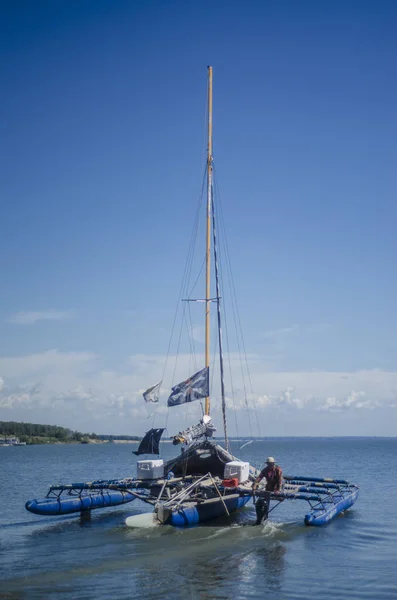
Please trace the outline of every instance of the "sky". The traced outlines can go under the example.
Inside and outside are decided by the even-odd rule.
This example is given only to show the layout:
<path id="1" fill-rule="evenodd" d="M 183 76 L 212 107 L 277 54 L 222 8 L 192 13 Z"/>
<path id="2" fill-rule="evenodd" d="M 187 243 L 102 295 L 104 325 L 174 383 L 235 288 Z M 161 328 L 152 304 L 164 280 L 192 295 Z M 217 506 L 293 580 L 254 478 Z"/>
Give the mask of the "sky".
<path id="1" fill-rule="evenodd" d="M 297 435 L 397 435 L 396 203 L 397 119 L 396 37 L 397 7 L 394 1 L 282 0 L 197 2 L 136 0 L 125 2 L 43 0 L 39 2 L 3 2 L 0 23 L 0 115 L 0 419 L 61 425 L 86 432 L 141 435 L 152 425 L 153 406 L 144 404 L 141 391 L 165 377 L 154 422 L 172 434 L 201 417 L 199 403 L 167 410 L 166 401 L 171 386 L 203 366 L 203 305 L 188 305 L 197 356 L 192 361 L 187 340 L 178 347 L 178 329 L 172 330 L 187 253 L 201 191 L 206 148 L 207 64 L 214 69 L 214 158 L 217 186 L 232 267 L 250 382 L 240 368 L 241 345 L 230 335 L 230 379 L 226 382 L 230 435 Z M 218 388 L 213 384 L 212 416 L 219 433 L 222 429 Z M 198 243 L 193 282 L 205 249 Z"/>

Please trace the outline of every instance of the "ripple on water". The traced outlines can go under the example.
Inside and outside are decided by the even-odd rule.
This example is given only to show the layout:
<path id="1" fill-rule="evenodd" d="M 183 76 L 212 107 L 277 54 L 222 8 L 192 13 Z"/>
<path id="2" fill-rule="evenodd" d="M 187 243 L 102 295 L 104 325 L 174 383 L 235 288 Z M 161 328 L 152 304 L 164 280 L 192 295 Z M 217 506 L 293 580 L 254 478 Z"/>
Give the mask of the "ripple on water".
<path id="1" fill-rule="evenodd" d="M 299 471 L 302 464 L 314 466 L 313 472 L 339 475 L 354 478 L 361 486 L 359 500 L 352 510 L 323 528 L 305 527 L 302 522 L 306 507 L 304 503 L 283 503 L 264 526 L 252 527 L 256 512 L 251 504 L 231 519 L 224 519 L 187 530 L 179 530 L 169 527 L 130 528 L 125 526 L 125 518 L 147 511 L 147 507 L 136 503 L 118 509 L 93 512 L 91 523 L 80 523 L 78 518 L 61 517 L 46 519 L 27 514 L 23 506 L 27 499 L 44 495 L 50 481 L 88 480 L 94 477 L 117 477 L 126 473 L 125 464 L 131 466 L 131 450 L 115 445 L 104 447 L 77 447 L 27 448 L 24 454 L 7 454 L 6 473 L 8 486 L 0 486 L 1 515 L 0 540 L 2 555 L 0 573 L 2 594 L 13 593 L 15 598 L 57 599 L 63 595 L 74 600 L 145 598 L 174 599 L 185 598 L 250 598 L 265 597 L 307 600 L 308 596 L 317 600 L 328 600 L 330 596 L 347 600 L 390 600 L 396 597 L 397 576 L 395 572 L 397 528 L 397 518 L 389 474 L 397 471 L 396 442 L 377 440 L 375 444 L 367 440 L 283 440 L 279 439 L 248 446 L 245 460 L 254 460 L 272 453 L 291 471 Z M 377 471 L 377 492 L 382 501 L 374 505 L 373 487 L 368 464 L 380 463 L 385 467 Z"/>

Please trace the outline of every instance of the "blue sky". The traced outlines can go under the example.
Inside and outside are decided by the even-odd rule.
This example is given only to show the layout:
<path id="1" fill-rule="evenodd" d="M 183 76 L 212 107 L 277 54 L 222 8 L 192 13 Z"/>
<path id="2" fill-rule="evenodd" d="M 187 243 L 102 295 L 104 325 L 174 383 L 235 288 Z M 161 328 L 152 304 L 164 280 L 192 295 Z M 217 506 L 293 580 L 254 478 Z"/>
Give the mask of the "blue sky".
<path id="1" fill-rule="evenodd" d="M 96 432 L 141 433 L 148 427 L 147 407 L 141 405 L 140 391 L 161 378 L 187 249 L 201 185 L 205 155 L 206 66 L 214 67 L 214 156 L 244 334 L 262 435 L 367 435 L 396 435 L 397 361 L 395 194 L 397 121 L 395 111 L 397 91 L 395 73 L 397 5 L 393 2 L 340 1 L 158 2 L 86 2 L 3 3 L 0 29 L 1 75 L 0 282 L 0 418 L 53 423 Z M 239 433 L 250 434 L 248 414 L 241 408 Z M 174 409 L 168 425 L 179 429 L 179 409 Z M 200 407 L 191 407 L 184 419 L 196 418 Z M 202 314 L 193 316 L 198 332 Z M 159 410 L 159 424 L 167 414 Z"/>

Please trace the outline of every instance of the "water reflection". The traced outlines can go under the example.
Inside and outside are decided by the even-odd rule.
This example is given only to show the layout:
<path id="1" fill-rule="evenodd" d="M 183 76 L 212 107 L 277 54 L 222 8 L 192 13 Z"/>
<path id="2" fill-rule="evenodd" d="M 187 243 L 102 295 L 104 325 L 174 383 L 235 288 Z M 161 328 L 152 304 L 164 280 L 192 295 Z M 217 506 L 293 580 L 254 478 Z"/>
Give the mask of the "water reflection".
<path id="1" fill-rule="evenodd" d="M 230 597 L 228 590 L 232 577 L 231 560 L 224 556 L 216 558 L 211 557 L 204 559 L 201 557 L 196 561 L 193 555 L 191 563 L 179 564 L 177 570 L 177 574 L 183 582 L 184 589 L 184 593 L 193 598 L 198 598 L 205 600 L 215 598 L 226 599 Z"/>
<path id="2" fill-rule="evenodd" d="M 262 548 L 257 548 L 242 558 L 238 567 L 238 580 L 240 584 L 240 593 L 244 596 L 247 586 L 255 588 L 258 592 L 261 590 L 268 590 L 279 591 L 282 589 L 284 573 L 286 565 L 285 556 L 287 549 L 281 542 L 270 542 L 266 540 Z"/>
<path id="3" fill-rule="evenodd" d="M 124 523 L 127 516 L 147 511 L 147 507 L 130 504 L 108 512 L 93 511 L 91 523 L 81 526 L 78 517 L 39 518 L 26 512 L 24 502 L 35 494 L 45 493 L 52 478 L 57 481 L 62 461 L 62 480 L 85 480 L 97 473 L 105 478 L 118 477 L 126 470 L 126 449 L 119 447 L 76 447 L 26 448 L 25 463 L 13 453 L 2 466 L 3 485 L 0 494 L 3 510 L 0 516 L 0 541 L 2 554 L 0 564 L 1 596 L 14 594 L 15 598 L 57 600 L 62 597 L 78 600 L 129 600 L 133 598 L 168 600 L 275 598 L 307 598 L 308 585 L 315 600 L 327 600 L 331 595 L 348 600 L 370 599 L 390 600 L 397 585 L 395 566 L 396 513 L 390 488 L 390 474 L 396 471 L 396 442 L 364 440 L 348 441 L 272 441 L 272 452 L 292 468 L 303 462 L 315 461 L 319 473 L 328 472 L 334 458 L 349 456 L 349 468 L 353 466 L 353 477 L 364 484 L 359 499 L 353 509 L 324 528 L 308 528 L 303 525 L 304 504 L 285 503 L 264 527 L 253 527 L 255 512 L 251 504 L 233 517 L 183 531 L 166 526 L 143 529 L 127 528 Z M 377 479 L 377 487 L 383 499 L 381 512 L 372 510 L 373 496 L 366 490 L 371 490 L 367 466 L 375 460 L 387 464 Z M 258 443 L 262 456 L 268 454 L 265 444 Z M 54 453 L 59 457 L 54 464 Z M 319 579 L 320 571 L 326 574 Z"/>
<path id="4" fill-rule="evenodd" d="M 206 547 L 199 549 L 196 545 L 196 552 L 192 551 L 192 547 L 187 549 L 183 559 L 172 561 L 172 577 L 176 585 L 173 593 L 162 597 L 190 597 L 208 600 L 214 598 L 227 599 L 232 596 L 236 598 L 245 598 L 252 594 L 256 595 L 267 590 L 278 592 L 282 591 L 284 579 L 286 546 L 278 540 L 270 540 L 266 537 L 249 536 L 250 544 L 246 538 L 239 540 L 226 535 L 227 539 L 220 544 L 213 539 L 207 541 Z M 149 574 L 147 569 L 143 569 L 137 576 L 143 585 L 147 584 Z M 170 571 L 164 570 L 164 583 L 169 582 Z M 178 586 L 179 581 L 183 587 L 183 592 Z M 157 578 L 161 575 L 157 571 Z"/>
<path id="5" fill-rule="evenodd" d="M 286 564 L 285 557 L 287 550 L 285 546 L 281 544 L 279 544 L 272 548 L 263 549 L 262 552 L 258 552 L 258 563 L 262 558 L 264 570 L 264 575 L 269 588 L 275 590 L 281 589 L 284 572 Z"/>

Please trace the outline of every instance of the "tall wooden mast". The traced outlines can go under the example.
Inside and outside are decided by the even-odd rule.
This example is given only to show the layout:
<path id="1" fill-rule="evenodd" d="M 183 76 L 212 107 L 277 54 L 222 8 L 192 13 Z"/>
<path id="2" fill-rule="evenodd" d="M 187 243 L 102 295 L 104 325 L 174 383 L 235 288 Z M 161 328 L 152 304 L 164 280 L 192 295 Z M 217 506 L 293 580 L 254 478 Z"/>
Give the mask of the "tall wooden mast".
<path id="1" fill-rule="evenodd" d="M 212 195 L 212 67 L 208 66 L 208 135 L 207 158 L 207 221 L 206 244 L 206 291 L 205 314 L 205 366 L 209 368 L 210 362 L 210 311 L 211 299 L 210 290 L 211 262 L 211 217 Z M 210 408 L 210 397 L 205 398 L 205 414 L 209 416 Z"/>

